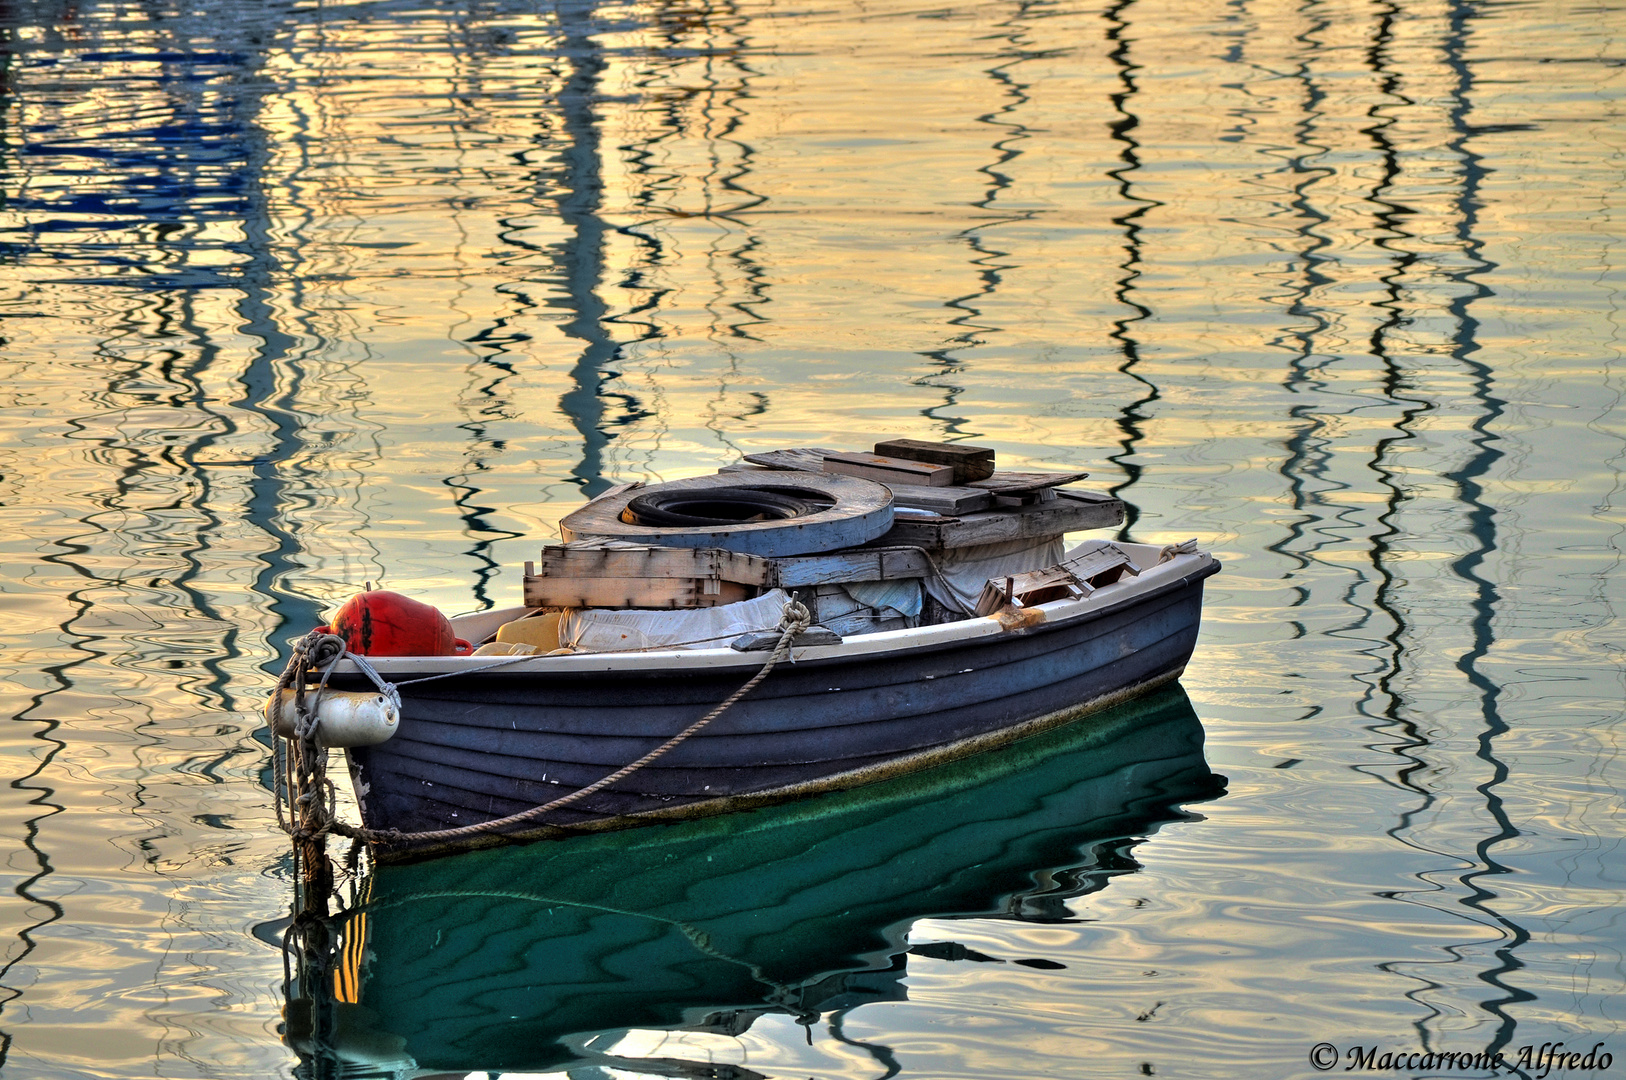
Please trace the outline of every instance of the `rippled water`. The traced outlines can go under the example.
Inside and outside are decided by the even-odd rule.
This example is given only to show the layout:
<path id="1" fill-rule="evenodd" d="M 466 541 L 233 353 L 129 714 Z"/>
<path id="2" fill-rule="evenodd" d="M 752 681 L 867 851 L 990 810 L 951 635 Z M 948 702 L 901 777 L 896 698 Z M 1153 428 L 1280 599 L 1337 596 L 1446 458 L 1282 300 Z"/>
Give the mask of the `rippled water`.
<path id="1" fill-rule="evenodd" d="M 842 927 L 879 936 L 883 988 L 799 1013 L 766 997 L 743 1032 L 668 1015 L 570 1039 L 576 1076 L 650 1057 L 649 1075 L 694 1075 L 709 1061 L 777 1077 L 1308 1076 L 1310 1045 L 1461 1050 L 1602 1042 L 1622 1056 L 1621 862 L 1622 318 L 1623 9 L 1617 4 L 1234 0 L 1223 4 L 583 3 L 12 2 L 0 6 L 0 419 L 6 875 L 0 1033 L 8 1076 L 243 1077 L 325 1069 L 282 1044 L 286 841 L 274 828 L 256 707 L 294 636 L 368 579 L 460 611 L 514 601 L 521 563 L 579 498 L 619 480 L 692 475 L 776 445 L 867 446 L 876 436 L 957 437 L 996 447 L 1006 466 L 1084 467 L 1135 507 L 1126 532 L 1147 542 L 1197 537 L 1223 559 L 1186 687 L 1225 791 L 1023 856 L 1016 879 Z M 1010 897 L 1053 893 L 1037 916 Z"/>

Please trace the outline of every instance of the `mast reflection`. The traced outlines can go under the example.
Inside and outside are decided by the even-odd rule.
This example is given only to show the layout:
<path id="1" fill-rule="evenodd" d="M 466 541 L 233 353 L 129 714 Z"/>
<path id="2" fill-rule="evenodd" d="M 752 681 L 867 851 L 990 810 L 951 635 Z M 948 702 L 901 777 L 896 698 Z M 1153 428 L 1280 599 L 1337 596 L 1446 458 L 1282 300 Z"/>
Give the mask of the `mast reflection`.
<path id="1" fill-rule="evenodd" d="M 1107 172 L 1117 183 L 1118 196 L 1131 207 L 1111 219 L 1123 232 L 1121 275 L 1117 280 L 1113 296 L 1131 312 L 1113 321 L 1109 337 L 1117 343 L 1123 359 L 1117 370 L 1144 388 L 1140 396 L 1120 409 L 1116 424 L 1120 432 L 1119 451 L 1106 457 L 1123 469 L 1126 479 L 1108 489 L 1111 494 L 1124 500 L 1125 514 L 1117 538 L 1127 540 L 1132 535 L 1139 518 L 1138 506 L 1124 494 L 1139 481 L 1143 470 L 1136 458 L 1138 444 L 1143 440 L 1151 406 L 1162 397 L 1158 387 L 1138 371 L 1141 360 L 1139 342 L 1133 331 L 1135 324 L 1151 317 L 1152 310 L 1136 298 L 1136 282 L 1142 273 L 1141 219 L 1162 202 L 1134 191 L 1134 173 L 1140 169 L 1140 144 L 1135 134 L 1141 120 L 1130 107 L 1139 91 L 1138 76 L 1141 67 L 1131 59 L 1130 14 L 1135 0 L 1119 0 L 1106 8 L 1102 16 L 1110 22 L 1105 36 L 1113 46 L 1108 56 L 1118 73 L 1119 88 L 1108 97 L 1117 116 L 1107 125 L 1113 140 L 1121 145 L 1117 156 L 1124 164 Z"/>
<path id="2" fill-rule="evenodd" d="M 561 33 L 560 53 L 569 67 L 569 75 L 560 90 L 556 103 L 568 141 L 560 153 L 557 213 L 572 231 L 558 252 L 566 300 L 571 316 L 561 330 L 584 344 L 570 375 L 573 386 L 558 401 L 581 439 L 580 459 L 570 472 L 586 496 L 595 496 L 607 488 L 604 453 L 614 427 L 630 425 L 650 415 L 633 394 L 609 392 L 604 385 L 618 374 L 610 366 L 621 350 L 606 324 L 611 311 L 598 292 L 605 276 L 607 235 L 613 230 L 602 215 L 604 191 L 600 123 L 594 106 L 600 79 L 607 66 L 597 35 L 606 28 L 596 23 L 594 3 L 567 0 L 556 7 Z M 620 408 L 612 415 L 605 402 L 617 402 Z"/>

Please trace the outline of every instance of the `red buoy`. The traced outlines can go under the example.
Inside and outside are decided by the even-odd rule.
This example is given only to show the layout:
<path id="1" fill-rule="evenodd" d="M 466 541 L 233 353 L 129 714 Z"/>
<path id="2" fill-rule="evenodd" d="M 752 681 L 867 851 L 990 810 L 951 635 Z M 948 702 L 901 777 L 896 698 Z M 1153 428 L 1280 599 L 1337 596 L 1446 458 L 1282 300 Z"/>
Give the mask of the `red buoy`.
<path id="1" fill-rule="evenodd" d="M 331 622 L 332 632 L 343 637 L 349 652 L 375 656 L 435 656 L 467 654 L 471 648 L 468 642 L 457 639 L 446 617 L 436 608 L 391 591 L 373 590 L 355 595 L 342 606 Z"/>

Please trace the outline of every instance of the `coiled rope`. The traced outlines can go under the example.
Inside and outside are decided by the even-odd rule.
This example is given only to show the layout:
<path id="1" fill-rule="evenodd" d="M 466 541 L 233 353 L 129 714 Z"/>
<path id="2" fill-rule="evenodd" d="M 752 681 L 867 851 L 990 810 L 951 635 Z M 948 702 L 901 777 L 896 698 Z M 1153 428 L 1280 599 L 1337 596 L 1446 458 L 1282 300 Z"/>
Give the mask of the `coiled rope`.
<path id="1" fill-rule="evenodd" d="M 452 840 L 493 832 L 536 819 L 549 812 L 581 800 L 646 767 L 703 729 L 760 684 L 790 651 L 796 637 L 812 624 L 811 611 L 793 598 L 783 608 L 778 642 L 758 672 L 715 708 L 648 754 L 595 782 L 537 807 L 500 818 L 455 828 L 408 833 L 397 829 L 376 830 L 336 820 L 336 791 L 326 776 L 326 749 L 318 743 L 316 709 L 331 674 L 340 660 L 348 658 L 400 709 L 399 687 L 471 672 L 450 672 L 392 684 L 383 679 L 363 656 L 348 652 L 341 637 L 313 632 L 298 642 L 274 693 L 278 702 L 283 689 L 295 689 L 296 722 L 290 762 L 279 762 L 276 797 L 278 824 L 297 841 L 315 841 L 329 833 L 385 845 Z M 523 654 L 473 670 L 483 671 L 534 658 Z M 284 784 L 291 795 L 290 813 L 284 818 Z M 321 673 L 314 687 L 307 686 L 311 675 Z"/>

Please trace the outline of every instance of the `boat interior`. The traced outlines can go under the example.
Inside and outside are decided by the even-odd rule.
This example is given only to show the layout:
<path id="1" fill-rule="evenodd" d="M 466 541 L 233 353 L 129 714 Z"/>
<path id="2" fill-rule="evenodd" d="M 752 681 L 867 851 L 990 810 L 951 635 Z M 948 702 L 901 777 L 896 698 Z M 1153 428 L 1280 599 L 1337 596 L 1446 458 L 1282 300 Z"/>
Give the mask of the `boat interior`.
<path id="1" fill-rule="evenodd" d="M 579 657 L 703 653 L 724 664 L 778 644 L 782 613 L 793 598 L 807 607 L 812 624 L 795 638 L 796 656 L 872 651 L 999 632 L 1088 611 L 1144 593 L 1208 560 L 1193 541 L 1163 547 L 1092 538 L 1067 549 L 1066 535 L 1120 524 L 1124 505 L 1111 496 L 1069 486 L 1087 475 L 1081 472 L 1004 472 L 996 470 L 992 448 L 888 439 L 868 455 L 811 447 L 753 454 L 715 474 L 653 485 L 625 484 L 603 493 L 563 519 L 561 543 L 545 546 L 525 568 L 522 605 L 453 617 L 453 631 L 471 644 L 470 664 Z M 399 657 L 378 661 L 408 672 L 430 658 Z"/>

